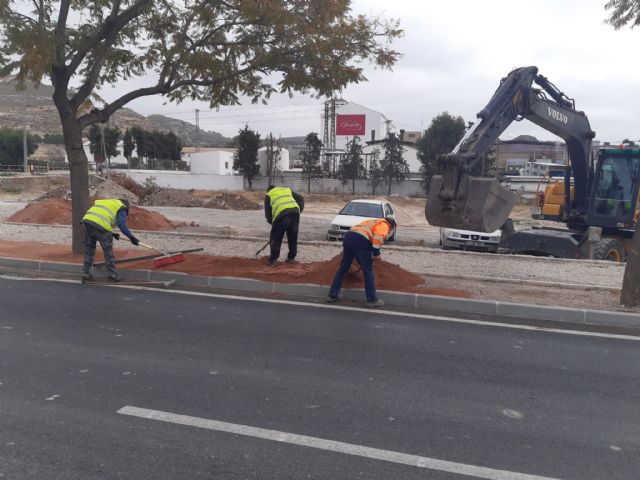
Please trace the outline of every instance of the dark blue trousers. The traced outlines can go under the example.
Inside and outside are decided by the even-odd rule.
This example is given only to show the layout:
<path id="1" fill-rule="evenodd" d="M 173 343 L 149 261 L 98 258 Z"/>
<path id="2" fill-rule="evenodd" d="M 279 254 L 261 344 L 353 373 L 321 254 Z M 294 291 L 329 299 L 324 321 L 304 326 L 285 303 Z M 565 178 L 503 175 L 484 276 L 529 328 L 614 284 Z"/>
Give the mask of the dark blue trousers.
<path id="1" fill-rule="evenodd" d="M 371 249 L 356 248 L 348 246 L 343 246 L 343 255 L 341 263 L 331 286 L 329 296 L 334 298 L 337 297 L 342 286 L 345 276 L 348 272 L 354 258 L 361 267 L 364 278 L 366 299 L 371 302 L 376 300 L 376 296 L 375 279 L 373 271 L 373 261 Z"/>
<path id="2" fill-rule="evenodd" d="M 90 275 L 96 251 L 96 244 L 99 242 L 103 250 L 106 267 L 110 276 L 117 276 L 115 265 L 115 257 L 113 251 L 113 240 L 112 233 L 108 232 L 89 223 L 83 223 L 85 228 L 84 253 L 84 262 L 82 271 L 83 275 Z"/>

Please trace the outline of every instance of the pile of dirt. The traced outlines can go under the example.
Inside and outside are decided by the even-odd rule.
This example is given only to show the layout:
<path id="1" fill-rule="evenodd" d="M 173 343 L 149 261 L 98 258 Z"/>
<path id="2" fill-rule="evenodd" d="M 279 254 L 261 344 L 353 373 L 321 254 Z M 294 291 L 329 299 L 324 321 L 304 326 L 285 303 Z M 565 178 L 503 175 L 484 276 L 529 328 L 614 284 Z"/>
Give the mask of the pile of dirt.
<path id="1" fill-rule="evenodd" d="M 155 206 L 165 206 L 188 207 L 201 207 L 205 204 L 201 199 L 194 197 L 192 193 L 187 190 L 173 189 L 165 188 L 167 189 L 162 189 L 148 196 L 144 200 L 144 205 Z"/>
<path id="2" fill-rule="evenodd" d="M 37 202 L 48 199 L 60 199 L 71 200 L 71 189 L 67 186 L 61 186 L 49 191 L 34 200 Z"/>
<path id="3" fill-rule="evenodd" d="M 7 219 L 8 222 L 42 224 L 51 224 L 70 225 L 72 221 L 72 211 L 71 202 L 67 200 L 51 198 L 41 201 L 29 203 L 26 207 L 17 212 Z M 180 225 L 167 219 L 167 218 L 156 212 L 152 212 L 138 207 L 132 206 L 127 219 L 127 225 L 133 230 L 148 230 L 152 231 L 171 230 L 175 230 Z"/>
<path id="4" fill-rule="evenodd" d="M 90 187 L 90 195 L 92 200 L 99 199 L 127 199 L 132 204 L 139 204 L 139 198 L 136 194 L 114 182 L 106 178 L 105 181 L 94 187 Z"/>
<path id="5" fill-rule="evenodd" d="M 283 263 L 274 268 L 266 266 L 266 257 L 258 259 L 235 257 L 222 257 L 197 254 L 190 254 L 185 256 L 186 261 L 162 267 L 163 270 L 188 273 L 193 275 L 242 277 L 282 283 L 290 283 L 330 285 L 341 261 L 341 254 L 327 261 L 307 263 L 299 263 L 291 265 Z M 444 288 L 430 288 L 424 284 L 424 278 L 408 271 L 395 264 L 380 260 L 375 265 L 374 270 L 377 289 L 459 297 L 464 298 L 472 297 L 468 291 Z M 354 265 L 346 276 L 343 284 L 343 288 L 364 288 L 364 280 L 359 268 Z M 129 264 L 126 268 L 136 268 L 153 269 L 153 262 L 137 262 Z"/>
<path id="6" fill-rule="evenodd" d="M 205 208 L 232 210 L 258 210 L 263 208 L 263 205 L 253 201 L 238 193 L 230 192 L 219 192 L 211 200 L 204 205 Z"/>

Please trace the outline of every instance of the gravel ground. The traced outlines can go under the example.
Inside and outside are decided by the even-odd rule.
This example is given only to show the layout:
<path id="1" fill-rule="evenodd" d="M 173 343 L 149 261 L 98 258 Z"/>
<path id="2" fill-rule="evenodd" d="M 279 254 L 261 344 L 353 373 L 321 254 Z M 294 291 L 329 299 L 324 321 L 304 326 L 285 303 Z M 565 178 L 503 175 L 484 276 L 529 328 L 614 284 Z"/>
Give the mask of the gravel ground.
<path id="1" fill-rule="evenodd" d="M 475 297 L 492 300 L 593 309 L 622 310 L 618 301 L 625 266 L 609 262 L 559 259 L 438 250 L 437 246 L 438 230 L 432 227 L 402 227 L 400 241 L 383 248 L 383 258 L 408 270 L 425 276 L 430 286 L 454 287 L 471 291 Z M 263 211 L 237 211 L 196 208 L 164 207 L 146 207 L 151 210 L 160 212 L 171 220 L 198 223 L 200 227 L 185 227 L 176 232 L 141 232 L 138 236 L 159 249 L 174 250 L 203 247 L 205 253 L 213 255 L 252 257 L 268 238 L 269 227 L 264 220 Z M 340 253 L 340 244 L 323 241 L 331 214 L 310 213 L 302 216 L 299 253 L 298 259 L 303 262 L 327 260 Z M 36 226 L 1 222 L 0 227 L 0 240 L 29 241 L 70 244 L 72 229 L 68 226 Z M 25 203 L 0 201 L 0 219 L 4 219 L 24 207 Z"/>

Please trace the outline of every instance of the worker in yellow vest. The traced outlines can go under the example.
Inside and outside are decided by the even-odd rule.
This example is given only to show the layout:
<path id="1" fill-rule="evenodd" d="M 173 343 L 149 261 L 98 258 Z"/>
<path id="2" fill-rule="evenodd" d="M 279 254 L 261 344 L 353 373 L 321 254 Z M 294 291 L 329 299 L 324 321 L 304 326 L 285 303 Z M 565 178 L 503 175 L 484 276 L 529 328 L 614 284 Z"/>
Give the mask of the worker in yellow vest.
<path id="1" fill-rule="evenodd" d="M 282 240 L 285 234 L 287 235 L 288 249 L 287 263 L 295 263 L 295 258 L 297 254 L 297 244 L 300 215 L 304 208 L 304 198 L 288 187 L 278 187 L 270 185 L 264 198 L 265 217 L 268 223 L 272 225 L 270 236 L 270 255 L 267 264 L 269 266 L 275 266 L 280 253 Z"/>
<path id="2" fill-rule="evenodd" d="M 109 280 L 115 282 L 120 281 L 120 277 L 115 268 L 115 258 L 113 252 L 113 238 L 119 240 L 120 235 L 113 232 L 113 228 L 117 225 L 121 232 L 128 237 L 133 245 L 138 245 L 139 241 L 129 230 L 126 221 L 130 205 L 127 199 L 107 199 L 95 201 L 93 206 L 86 213 L 81 222 L 85 226 L 84 261 L 82 272 L 82 282 L 94 280 L 91 273 L 97 242 L 99 242 L 103 250 Z"/>
<path id="3" fill-rule="evenodd" d="M 373 259 L 379 258 L 381 247 L 389 237 L 393 235 L 397 224 L 391 216 L 381 219 L 368 219 L 352 227 L 345 235 L 343 241 L 343 255 L 340 266 L 334 277 L 326 303 L 334 303 L 338 301 L 338 297 L 346 274 L 349 270 L 354 259 L 360 265 L 364 278 L 366 301 L 366 307 L 376 307 L 384 305 L 384 301 L 378 298 L 376 294 L 375 279 L 373 268 Z"/>

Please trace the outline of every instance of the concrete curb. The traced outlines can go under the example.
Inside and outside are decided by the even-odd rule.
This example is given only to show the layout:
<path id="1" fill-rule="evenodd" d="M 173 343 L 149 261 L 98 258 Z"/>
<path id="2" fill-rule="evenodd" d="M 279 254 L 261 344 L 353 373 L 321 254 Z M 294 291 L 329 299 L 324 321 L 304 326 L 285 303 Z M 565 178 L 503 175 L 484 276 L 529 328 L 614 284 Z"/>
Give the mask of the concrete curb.
<path id="1" fill-rule="evenodd" d="M 640 314 L 631 313 L 554 307 L 483 300 L 476 300 L 382 290 L 384 300 L 388 305 L 407 307 L 417 309 L 431 309 L 451 314 L 476 314 L 507 317 L 516 319 L 539 320 L 577 324 L 627 328 L 640 326 Z M 317 298 L 325 298 L 329 289 L 326 285 L 279 283 L 252 279 L 232 277 L 215 277 L 191 275 L 180 272 L 161 272 L 150 270 L 126 270 L 127 278 L 138 280 L 154 280 L 163 281 L 176 280 L 176 285 L 206 287 L 237 291 L 307 296 Z M 0 257 L 0 266 L 49 272 L 79 273 L 80 265 L 67 263 Z M 365 297 L 362 289 L 344 289 L 343 298 L 350 300 L 361 300 Z"/>

